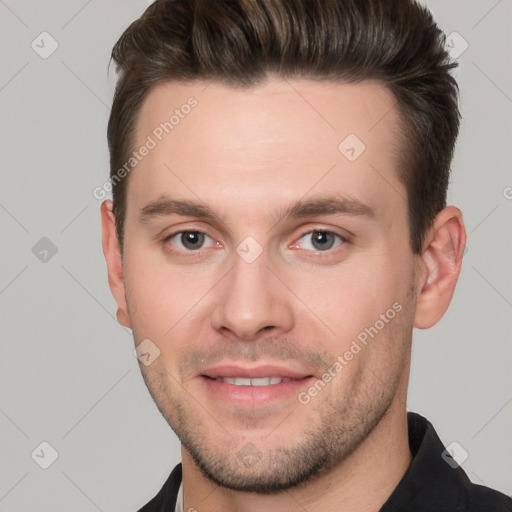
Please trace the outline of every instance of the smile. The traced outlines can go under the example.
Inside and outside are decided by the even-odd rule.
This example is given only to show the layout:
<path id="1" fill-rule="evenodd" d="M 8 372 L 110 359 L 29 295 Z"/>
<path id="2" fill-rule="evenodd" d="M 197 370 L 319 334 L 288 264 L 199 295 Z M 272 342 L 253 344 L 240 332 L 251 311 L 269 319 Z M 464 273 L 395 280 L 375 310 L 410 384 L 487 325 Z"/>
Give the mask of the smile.
<path id="1" fill-rule="evenodd" d="M 218 382 L 223 382 L 227 384 L 231 384 L 237 386 L 266 386 L 279 384 L 283 382 L 290 382 L 297 379 L 295 379 L 284 377 L 272 377 L 250 378 L 223 377 L 222 377 L 217 377 L 215 380 Z"/>

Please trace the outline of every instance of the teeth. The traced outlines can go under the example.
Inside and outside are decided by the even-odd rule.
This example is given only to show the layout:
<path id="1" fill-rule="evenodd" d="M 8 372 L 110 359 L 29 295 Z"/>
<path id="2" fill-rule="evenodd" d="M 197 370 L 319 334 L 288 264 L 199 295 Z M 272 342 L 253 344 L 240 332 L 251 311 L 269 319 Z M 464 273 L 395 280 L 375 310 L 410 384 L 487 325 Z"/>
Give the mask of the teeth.
<path id="1" fill-rule="evenodd" d="M 239 386 L 266 386 L 276 384 L 283 382 L 289 382 L 296 379 L 286 378 L 273 377 L 261 378 L 235 378 L 229 377 L 223 378 L 219 377 L 215 379 L 217 381 Z"/>

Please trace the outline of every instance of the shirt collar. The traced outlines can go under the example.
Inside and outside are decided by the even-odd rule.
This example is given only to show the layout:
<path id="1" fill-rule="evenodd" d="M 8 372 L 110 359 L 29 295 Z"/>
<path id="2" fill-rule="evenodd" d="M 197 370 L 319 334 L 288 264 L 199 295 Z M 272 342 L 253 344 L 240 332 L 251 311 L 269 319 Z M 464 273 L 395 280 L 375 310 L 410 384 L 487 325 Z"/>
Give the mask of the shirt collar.
<path id="1" fill-rule="evenodd" d="M 455 512 L 467 509 L 466 490 L 471 483 L 464 472 L 447 453 L 432 424 L 425 418 L 418 414 L 409 412 L 407 416 L 408 420 L 409 445 L 413 458 L 412 463 L 391 495 L 379 512 L 390 512 L 410 507 L 417 512 L 436 510 L 448 510 Z M 451 465 L 445 460 L 450 459 Z"/>
<path id="2" fill-rule="evenodd" d="M 183 482 L 181 481 L 178 492 L 176 502 L 175 512 L 183 512 L 184 508 L 183 499 Z"/>

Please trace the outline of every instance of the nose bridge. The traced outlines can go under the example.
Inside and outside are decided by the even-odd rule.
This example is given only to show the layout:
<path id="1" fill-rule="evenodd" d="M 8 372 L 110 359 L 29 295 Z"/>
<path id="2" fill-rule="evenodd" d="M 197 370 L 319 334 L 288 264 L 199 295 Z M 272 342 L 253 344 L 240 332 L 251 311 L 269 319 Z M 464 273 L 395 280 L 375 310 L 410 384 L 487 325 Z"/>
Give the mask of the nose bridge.
<path id="1" fill-rule="evenodd" d="M 266 252 L 262 250 L 255 254 L 255 248 L 251 246 L 251 240 L 247 244 L 241 243 L 237 249 L 237 253 L 233 258 L 233 266 L 223 283 L 222 289 L 212 319 L 213 327 L 217 330 L 226 332 L 228 330 L 238 338 L 249 339 L 253 338 L 264 329 L 268 330 L 272 328 L 282 331 L 286 331 L 290 329 L 293 323 L 293 316 L 292 305 L 284 287 L 276 278 L 270 269 L 271 263 Z"/>

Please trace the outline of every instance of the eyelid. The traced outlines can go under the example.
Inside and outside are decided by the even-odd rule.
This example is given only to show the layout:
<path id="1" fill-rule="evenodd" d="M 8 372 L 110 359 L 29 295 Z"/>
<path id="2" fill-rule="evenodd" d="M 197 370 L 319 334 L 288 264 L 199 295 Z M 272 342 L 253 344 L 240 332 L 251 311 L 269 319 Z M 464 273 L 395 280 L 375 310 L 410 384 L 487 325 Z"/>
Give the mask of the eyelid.
<path id="1" fill-rule="evenodd" d="M 154 235 L 156 240 L 167 240 L 173 236 L 185 232 L 194 232 L 201 233 L 208 236 L 213 239 L 217 239 L 218 235 L 216 233 L 214 236 L 215 231 L 209 224 L 201 221 L 189 220 L 185 220 L 161 230 L 158 234 Z"/>

